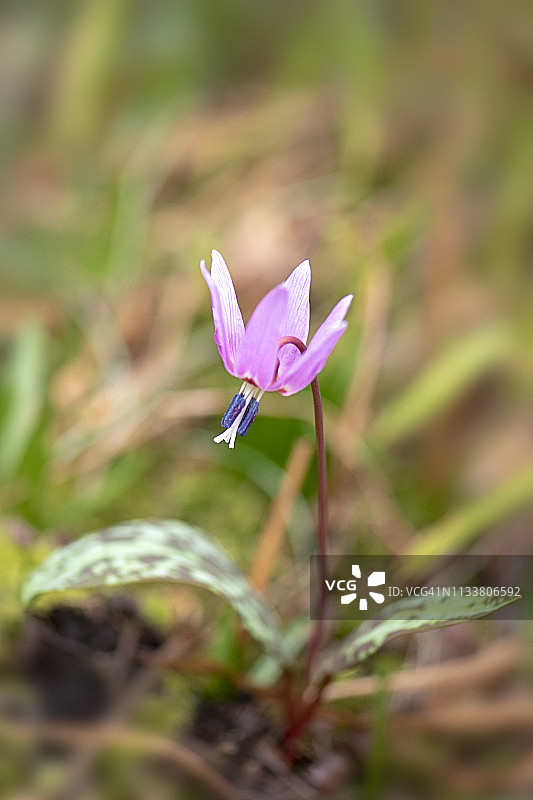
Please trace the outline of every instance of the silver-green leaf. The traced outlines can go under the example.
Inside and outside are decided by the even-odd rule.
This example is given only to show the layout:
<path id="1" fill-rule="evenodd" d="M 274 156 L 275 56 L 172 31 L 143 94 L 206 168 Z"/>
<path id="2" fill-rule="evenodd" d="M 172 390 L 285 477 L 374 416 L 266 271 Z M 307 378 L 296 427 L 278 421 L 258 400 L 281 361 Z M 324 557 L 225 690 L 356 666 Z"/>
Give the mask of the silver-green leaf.
<path id="1" fill-rule="evenodd" d="M 466 621 L 483 617 L 500 608 L 513 602 L 519 598 L 477 597 L 455 596 L 448 597 L 413 597 L 390 605 L 379 617 L 362 625 L 355 631 L 329 648 L 323 654 L 317 666 L 317 674 L 313 677 L 318 680 L 356 666 L 374 654 L 393 638 L 403 634 L 416 633 L 457 624 Z M 426 619 L 424 615 L 434 616 L 439 613 L 439 619 Z"/>
<path id="2" fill-rule="evenodd" d="M 203 587 L 225 598 L 239 615 L 244 626 L 270 653 L 283 662 L 287 657 L 276 617 L 253 590 L 244 576 L 219 547 L 211 542 L 201 530 L 179 521 L 168 520 L 160 521 L 137 520 L 124 523 L 92 533 L 52 553 L 26 580 L 22 593 L 22 602 L 27 606 L 38 596 L 44 593 L 75 589 L 114 586 L 140 582 L 175 581 L 190 583 Z"/>

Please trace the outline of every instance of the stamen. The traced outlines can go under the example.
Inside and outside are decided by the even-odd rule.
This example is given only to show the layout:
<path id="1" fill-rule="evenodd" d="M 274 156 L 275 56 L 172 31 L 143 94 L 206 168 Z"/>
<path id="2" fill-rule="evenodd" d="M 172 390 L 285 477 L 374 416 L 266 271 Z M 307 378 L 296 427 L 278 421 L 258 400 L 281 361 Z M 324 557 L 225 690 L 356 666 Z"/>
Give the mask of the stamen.
<path id="1" fill-rule="evenodd" d="M 237 434 L 244 436 L 247 432 L 256 415 L 258 410 L 259 400 L 262 396 L 264 392 L 248 382 L 244 382 L 238 394 L 234 395 L 227 410 L 222 418 L 222 424 L 226 429 L 220 434 L 215 437 L 214 441 L 218 443 L 225 441 L 232 450 L 234 448 Z"/>
<path id="2" fill-rule="evenodd" d="M 243 417 L 238 427 L 237 433 L 241 436 L 245 436 L 258 413 L 259 404 L 258 400 L 252 397 L 247 406 Z"/>
<path id="3" fill-rule="evenodd" d="M 241 392 L 234 395 L 228 407 L 221 420 L 221 426 L 225 429 L 229 428 L 240 412 L 244 409 L 246 400 L 244 395 Z"/>

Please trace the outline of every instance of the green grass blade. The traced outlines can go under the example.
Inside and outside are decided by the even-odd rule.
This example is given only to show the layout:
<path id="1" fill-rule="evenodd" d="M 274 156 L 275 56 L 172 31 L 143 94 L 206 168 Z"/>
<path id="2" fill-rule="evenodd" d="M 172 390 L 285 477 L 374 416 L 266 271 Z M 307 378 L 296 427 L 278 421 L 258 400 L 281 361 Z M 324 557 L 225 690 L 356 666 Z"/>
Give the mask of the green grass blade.
<path id="1" fill-rule="evenodd" d="M 449 348 L 433 362 L 397 397 L 379 413 L 370 431 L 370 437 L 379 446 L 387 446 L 418 429 L 444 410 L 470 386 L 488 370 L 500 361 L 507 350 L 508 336 L 505 330 L 499 325 L 475 333 L 469 338 L 459 341 Z"/>
<path id="2" fill-rule="evenodd" d="M 29 323 L 20 329 L 14 341 L 2 384 L 0 407 L 0 426 L 2 433 L 0 440 L 0 481 L 5 481 L 13 477 L 23 457 L 31 437 L 39 420 L 43 401 L 44 389 L 45 337 L 41 327 L 35 323 Z"/>
<path id="3" fill-rule="evenodd" d="M 408 552 L 412 555 L 427 556 L 429 561 L 433 556 L 446 555 L 462 551 L 468 545 L 481 533 L 496 523 L 528 505 L 533 505 L 533 467 L 528 467 L 513 476 L 503 484 L 460 510 L 453 512 L 421 533 L 412 541 Z M 423 563 L 422 558 L 419 563 Z"/>

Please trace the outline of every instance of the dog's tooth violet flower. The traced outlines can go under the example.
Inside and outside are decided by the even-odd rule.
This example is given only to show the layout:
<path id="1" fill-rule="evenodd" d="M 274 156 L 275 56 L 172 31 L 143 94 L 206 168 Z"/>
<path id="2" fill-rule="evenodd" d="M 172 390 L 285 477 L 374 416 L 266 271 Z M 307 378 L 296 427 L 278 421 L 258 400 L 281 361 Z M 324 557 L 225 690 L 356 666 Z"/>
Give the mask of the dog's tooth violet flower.
<path id="1" fill-rule="evenodd" d="M 302 353 L 296 345 L 281 341 L 287 337 L 294 337 L 305 345 L 308 337 L 310 310 L 309 296 L 311 273 L 309 261 L 302 262 L 285 281 L 267 293 L 257 306 L 245 328 L 229 271 L 220 253 L 213 249 L 210 273 L 202 260 L 201 270 L 210 290 L 215 331 L 214 337 L 226 370 L 242 381 L 239 392 L 234 396 L 221 420 L 224 431 L 214 438 L 215 442 L 225 441 L 233 449 L 237 435 L 245 436 L 257 414 L 260 400 L 265 391 L 276 391 L 283 395 L 291 395 L 308 386 L 322 369 L 328 357 L 348 325 L 344 320 L 353 297 L 349 295 L 340 300 L 316 332 L 307 349 Z"/>

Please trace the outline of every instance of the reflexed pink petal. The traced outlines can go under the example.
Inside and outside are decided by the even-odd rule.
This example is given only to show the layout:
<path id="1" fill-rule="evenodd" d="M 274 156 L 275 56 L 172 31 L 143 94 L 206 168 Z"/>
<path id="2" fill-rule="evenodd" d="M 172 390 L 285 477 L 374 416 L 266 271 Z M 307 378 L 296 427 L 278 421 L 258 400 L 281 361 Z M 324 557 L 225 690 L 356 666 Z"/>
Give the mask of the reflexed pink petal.
<path id="1" fill-rule="evenodd" d="M 237 349 L 244 334 L 244 325 L 231 278 L 224 260 L 218 251 L 212 250 L 212 258 L 211 273 L 207 270 L 205 262 L 201 261 L 201 270 L 210 290 L 215 331 L 215 340 L 224 364 L 228 372 L 235 375 L 234 368 Z"/>
<path id="2" fill-rule="evenodd" d="M 260 302 L 254 311 L 246 327 L 245 333 L 238 350 L 235 363 L 235 375 L 256 385 L 262 389 L 267 389 L 272 382 L 277 365 L 278 357 L 278 345 L 281 331 L 286 317 L 288 305 L 288 291 L 283 285 L 279 285 L 270 291 Z"/>
<path id="3" fill-rule="evenodd" d="M 311 273 L 310 262 L 306 260 L 296 267 L 283 284 L 289 292 L 288 309 L 286 321 L 282 329 L 281 336 L 294 335 L 305 344 L 309 333 L 310 302 L 309 295 L 310 291 Z M 298 349 L 293 345 L 285 345 L 280 353 L 280 371 L 286 371 L 299 355 Z"/>
<path id="4" fill-rule="evenodd" d="M 244 325 L 242 315 L 238 303 L 233 283 L 229 271 L 221 254 L 216 250 L 212 250 L 212 256 L 211 275 L 219 290 L 221 300 L 227 316 L 227 325 L 230 351 L 234 357 L 241 339 L 244 333 Z"/>
<path id="5" fill-rule="evenodd" d="M 340 300 L 317 331 L 310 343 L 307 351 L 299 356 L 287 370 L 283 372 L 279 371 L 277 380 L 269 389 L 273 391 L 278 391 L 282 394 L 289 395 L 296 393 L 309 384 L 323 368 L 331 352 L 347 327 L 344 318 L 353 299 L 351 294 Z"/>

